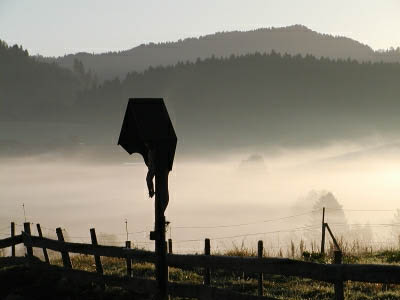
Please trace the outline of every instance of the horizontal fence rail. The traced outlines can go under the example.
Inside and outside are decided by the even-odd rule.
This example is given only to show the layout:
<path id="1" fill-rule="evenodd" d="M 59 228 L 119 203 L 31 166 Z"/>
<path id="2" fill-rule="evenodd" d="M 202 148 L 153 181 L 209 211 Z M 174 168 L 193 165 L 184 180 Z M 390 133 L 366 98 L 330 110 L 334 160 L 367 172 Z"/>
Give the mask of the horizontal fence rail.
<path id="1" fill-rule="evenodd" d="M 22 235 L 17 235 L 12 237 L 11 237 L 0 240 L 0 249 L 14 246 L 22 243 Z"/>
<path id="2" fill-rule="evenodd" d="M 339 280 L 346 281 L 355 281 L 377 283 L 400 283 L 400 266 L 388 265 L 366 264 L 348 264 L 332 265 L 301 261 L 284 258 L 235 257 L 231 256 L 200 255 L 168 254 L 167 259 L 168 266 L 185 269 L 202 268 L 222 269 L 232 271 L 241 271 L 251 273 L 259 273 L 289 276 L 297 276 L 321 281 L 334 282 Z M 144 250 L 130 249 L 122 247 L 97 245 L 78 243 L 62 242 L 42 237 L 30 236 L 24 234 L 0 240 L 0 248 L 10 247 L 22 243 L 29 247 L 46 248 L 50 250 L 61 252 L 62 251 L 81 254 L 94 255 L 121 258 L 128 258 L 140 261 L 154 263 L 156 258 L 154 252 Z"/>
<path id="3" fill-rule="evenodd" d="M 66 252 L 82 254 L 102 256 L 120 258 L 129 258 L 134 259 L 140 261 L 151 262 L 155 262 L 156 257 L 154 252 L 143 250 L 131 249 L 122 247 L 110 246 L 97 245 L 80 243 L 62 242 L 42 237 L 30 236 L 24 233 L 22 235 L 25 246 L 30 247 L 46 248 L 50 250 L 61 252 Z"/>
<path id="4" fill-rule="evenodd" d="M 281 258 L 232 257 L 228 256 L 185 255 L 169 254 L 167 257 L 167 265 L 184 269 L 198 267 L 207 267 L 215 269 L 221 269 L 233 271 L 241 271 L 249 273 L 261 273 L 274 275 L 295 276 L 333 283 L 337 281 L 355 281 L 375 283 L 400 283 L 400 266 L 369 264 L 324 264 Z"/>

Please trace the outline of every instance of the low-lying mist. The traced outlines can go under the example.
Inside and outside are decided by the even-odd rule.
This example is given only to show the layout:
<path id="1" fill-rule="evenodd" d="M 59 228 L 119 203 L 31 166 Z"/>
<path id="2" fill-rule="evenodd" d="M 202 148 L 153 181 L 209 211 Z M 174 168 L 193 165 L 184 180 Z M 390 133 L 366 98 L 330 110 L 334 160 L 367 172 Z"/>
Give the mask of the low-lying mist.
<path id="1" fill-rule="evenodd" d="M 337 208 L 327 208 L 326 219 L 335 234 L 363 242 L 367 246 L 380 247 L 398 245 L 395 216 L 400 196 L 400 145 L 392 144 L 381 146 L 338 145 L 309 149 L 283 149 L 272 151 L 245 151 L 224 156 L 197 159 L 193 157 L 182 159 L 177 155 L 173 170 L 170 174 L 170 203 L 165 215 L 170 222 L 167 237 L 172 238 L 175 252 L 201 252 L 204 246 L 204 238 L 210 238 L 214 251 L 222 251 L 234 247 L 255 247 L 257 240 L 263 240 L 265 247 L 272 256 L 281 249 L 286 252 L 292 240 L 297 246 L 303 240 L 308 251 L 319 246 L 321 227 L 322 210 L 316 205 L 321 196 L 331 193 L 344 210 L 344 219 L 336 221 Z M 1 158 L 0 195 L 2 206 L 0 213 L 0 238 L 7 236 L 9 231 L 7 227 L 12 220 L 21 226 L 26 216 L 27 221 L 41 224 L 45 236 L 54 237 L 55 227 L 63 227 L 67 240 L 81 242 L 90 242 L 89 228 L 95 227 L 101 243 L 122 246 L 126 238 L 126 220 L 128 226 L 129 238 L 137 246 L 152 249 L 153 245 L 148 236 L 153 226 L 153 199 L 148 198 L 145 181 L 146 167 L 140 156 L 126 156 L 126 163 L 102 163 L 46 154 L 29 157 Z"/>

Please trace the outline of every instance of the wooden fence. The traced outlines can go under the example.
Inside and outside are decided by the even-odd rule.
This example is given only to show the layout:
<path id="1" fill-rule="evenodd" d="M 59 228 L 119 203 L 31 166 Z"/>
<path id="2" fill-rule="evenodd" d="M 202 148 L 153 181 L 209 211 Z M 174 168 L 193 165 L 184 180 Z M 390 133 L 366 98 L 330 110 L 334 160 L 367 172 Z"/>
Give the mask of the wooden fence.
<path id="1" fill-rule="evenodd" d="M 168 283 L 168 294 L 177 296 L 204 299 L 272 299 L 262 296 L 262 286 L 263 274 L 268 274 L 288 276 L 297 276 L 335 284 L 335 299 L 344 299 L 343 282 L 350 280 L 354 281 L 376 283 L 400 283 L 400 266 L 368 264 L 341 264 L 341 252 L 336 250 L 334 264 L 323 264 L 283 258 L 270 258 L 262 257 L 262 241 L 258 245 L 259 257 L 238 257 L 210 255 L 210 240 L 205 240 L 205 255 L 171 254 L 173 248 L 167 255 L 167 262 L 168 266 L 184 269 L 204 268 L 204 285 Z M 23 243 L 26 248 L 28 257 L 33 255 L 32 247 L 41 248 L 48 263 L 47 249 L 60 252 L 63 260 L 63 264 L 66 269 L 72 269 L 69 253 L 87 254 L 95 257 L 97 274 L 92 274 L 106 278 L 108 276 L 102 276 L 103 272 L 100 256 L 122 258 L 127 259 L 127 270 L 130 278 L 130 266 L 131 260 L 154 263 L 156 259 L 155 253 L 150 251 L 133 249 L 129 247 L 122 247 L 98 245 L 94 229 L 91 230 L 92 244 L 65 242 L 61 230 L 57 229 L 58 240 L 42 237 L 39 229 L 39 236 L 32 235 L 28 229 L 29 225 L 25 225 L 23 233 L 15 235 L 8 238 L 0 240 L 0 248 L 12 247 L 14 249 L 15 245 Z M 221 269 L 229 271 L 237 271 L 251 273 L 258 273 L 258 296 L 248 295 L 210 286 L 211 280 L 211 269 Z M 136 278 L 124 283 L 126 287 L 141 289 L 145 288 L 149 294 L 156 290 L 156 281 Z M 11 253 L 15 256 L 15 249 Z"/>

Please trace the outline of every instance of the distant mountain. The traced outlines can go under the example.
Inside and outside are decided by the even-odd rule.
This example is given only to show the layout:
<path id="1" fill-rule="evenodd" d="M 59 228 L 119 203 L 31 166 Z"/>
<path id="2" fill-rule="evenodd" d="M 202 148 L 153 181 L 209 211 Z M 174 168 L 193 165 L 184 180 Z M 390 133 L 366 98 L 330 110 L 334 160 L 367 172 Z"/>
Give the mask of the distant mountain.
<path id="1" fill-rule="evenodd" d="M 149 67 L 173 65 L 180 61 L 184 62 L 188 61 L 193 62 L 198 58 L 203 59 L 213 56 L 220 57 L 228 57 L 232 54 L 237 55 L 251 54 L 256 52 L 269 53 L 273 50 L 282 54 L 287 53 L 293 55 L 299 54 L 304 55 L 310 54 L 316 57 L 326 57 L 334 59 L 354 59 L 360 61 L 369 61 L 400 62 L 400 49 L 383 52 L 375 52 L 368 46 L 346 37 L 339 37 L 315 32 L 302 25 L 296 25 L 282 28 L 265 28 L 243 32 L 238 31 L 228 32 L 221 32 L 195 38 L 189 38 L 175 42 L 141 45 L 126 51 L 104 53 L 100 54 L 78 53 L 56 58 L 40 58 L 49 62 L 54 61 L 61 66 L 72 69 L 75 59 L 82 61 L 86 68 L 91 70 L 97 74 L 100 80 L 111 79 L 117 76 L 123 79 L 128 72 L 137 71 L 143 71 Z"/>

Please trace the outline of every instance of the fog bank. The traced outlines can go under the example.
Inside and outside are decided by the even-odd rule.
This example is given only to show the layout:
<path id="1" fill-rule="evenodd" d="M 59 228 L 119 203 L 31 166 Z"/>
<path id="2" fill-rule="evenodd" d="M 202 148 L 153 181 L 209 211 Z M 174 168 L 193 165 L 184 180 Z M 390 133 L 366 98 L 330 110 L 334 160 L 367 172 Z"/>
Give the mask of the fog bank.
<path id="1" fill-rule="evenodd" d="M 313 239 L 319 236 L 320 228 L 313 220 L 320 218 L 320 211 L 312 212 L 316 200 L 309 197 L 310 191 L 330 191 L 344 209 L 348 228 L 355 228 L 360 224 L 370 223 L 373 234 L 371 242 L 379 245 L 385 242 L 396 243 L 393 226 L 374 225 L 392 223 L 400 194 L 400 148 L 395 145 L 367 148 L 351 146 L 336 145 L 324 148 L 288 150 L 255 153 L 245 152 L 209 160 L 183 159 L 177 158 L 173 170 L 170 174 L 170 203 L 165 216 L 171 223 L 167 236 L 173 239 L 175 252 L 189 252 L 202 251 L 204 238 L 212 238 L 213 250 L 223 250 L 238 245 L 255 246 L 256 240 L 263 239 L 266 246 L 272 252 L 281 248 L 286 249 L 291 239 L 297 243 L 303 238 L 308 249 Z M 69 240 L 85 242 L 90 241 L 89 228 L 95 227 L 103 243 L 122 244 L 126 240 L 125 219 L 128 223 L 129 238 L 136 245 L 152 249 L 148 234 L 153 226 L 153 199 L 148 198 L 145 182 L 146 168 L 140 157 L 126 156 L 126 163 L 97 163 L 43 155 L 33 157 L 1 159 L 0 196 L 2 207 L 0 215 L 1 238 L 8 234 L 7 226 L 11 220 L 21 225 L 24 221 L 23 202 L 25 206 L 27 221 L 42 224 L 45 235 L 53 235 L 56 227 L 65 228 Z M 341 224 L 332 224 L 333 232 L 341 232 Z M 327 211 L 327 223 L 333 212 Z"/>

